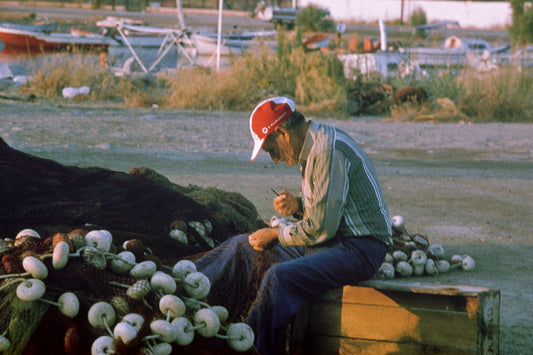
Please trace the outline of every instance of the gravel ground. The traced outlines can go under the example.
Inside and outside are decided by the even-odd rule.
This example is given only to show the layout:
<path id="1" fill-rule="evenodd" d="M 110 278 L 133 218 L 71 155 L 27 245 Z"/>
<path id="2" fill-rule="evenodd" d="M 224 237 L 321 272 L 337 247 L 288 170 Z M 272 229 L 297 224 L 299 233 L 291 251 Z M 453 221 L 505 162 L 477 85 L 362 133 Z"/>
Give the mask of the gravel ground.
<path id="1" fill-rule="evenodd" d="M 432 243 L 442 243 L 448 254 L 469 254 L 477 260 L 474 272 L 454 272 L 433 277 L 410 278 L 405 281 L 482 286 L 501 290 L 500 331 L 500 354 L 530 354 L 533 347 L 533 314 L 527 310 L 533 301 L 532 253 L 533 215 L 533 124 L 467 124 L 391 123 L 376 117 L 359 117 L 347 121 L 324 120 L 347 131 L 362 145 L 376 165 L 391 215 L 403 214 L 408 230 L 426 235 Z M 279 191 L 283 188 L 296 192 L 299 188 L 299 169 L 272 163 L 263 152 L 253 164 L 249 162 L 252 144 L 248 129 L 248 113 L 232 112 L 206 112 L 127 109 L 84 104 L 36 102 L 24 103 L 0 99 L 0 137 L 13 147 L 28 153 L 55 160 L 66 165 L 105 167 L 126 172 L 137 165 L 155 169 L 179 185 L 213 186 L 223 190 L 240 192 L 256 206 L 261 216 L 266 219 L 273 215 L 271 187 Z M 12 14 L 35 14 L 55 20 L 65 18 L 74 21 L 95 21 L 113 13 L 44 9 L 32 7 L 12 7 L 1 5 L 2 9 Z M 155 15 L 126 13 L 127 17 L 148 18 L 148 24 L 161 26 L 174 23 L 174 18 L 167 14 Z M 217 15 L 185 14 L 188 26 L 212 26 Z M 224 18 L 224 26 L 257 27 L 260 23 L 241 18 Z"/>
<path id="2" fill-rule="evenodd" d="M 433 277 L 410 278 L 405 281 L 482 286 L 501 290 L 500 334 L 501 354 L 529 354 L 533 345 L 533 314 L 527 310 L 533 299 L 532 255 L 533 165 L 533 124 L 465 124 L 391 123 L 376 117 L 363 117 L 346 121 L 324 120 L 349 132 L 364 148 L 374 162 L 380 176 L 391 215 L 403 214 L 408 229 L 426 235 L 432 243 L 443 243 L 447 254 L 469 254 L 477 260 L 474 272 L 454 272 Z M 25 103 L 0 100 L 0 136 L 14 148 L 68 165 L 105 167 L 126 172 L 137 165 L 155 169 L 179 185 L 213 186 L 223 190 L 240 192 L 254 203 L 263 218 L 268 219 L 273 215 L 271 187 L 277 190 L 285 188 L 295 192 L 299 189 L 299 168 L 272 163 L 263 152 L 254 163 L 248 162 L 252 146 L 248 125 L 248 113 L 234 112 L 207 112 L 128 109 L 78 104 Z"/>

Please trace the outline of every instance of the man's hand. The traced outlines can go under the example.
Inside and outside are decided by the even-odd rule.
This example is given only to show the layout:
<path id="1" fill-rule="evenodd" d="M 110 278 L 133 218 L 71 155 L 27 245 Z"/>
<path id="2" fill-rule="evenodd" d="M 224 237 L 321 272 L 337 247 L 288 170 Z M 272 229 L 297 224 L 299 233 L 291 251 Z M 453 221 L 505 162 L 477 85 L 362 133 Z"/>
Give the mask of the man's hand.
<path id="1" fill-rule="evenodd" d="M 276 211 L 281 214 L 285 216 L 289 216 L 299 212 L 299 207 L 298 200 L 296 197 L 286 190 L 282 190 L 279 195 L 273 201 L 274 206 Z"/>
<path id="2" fill-rule="evenodd" d="M 249 236 L 249 243 L 255 250 L 262 251 L 266 250 L 274 246 L 278 239 L 278 228 L 264 228 L 256 231 Z"/>

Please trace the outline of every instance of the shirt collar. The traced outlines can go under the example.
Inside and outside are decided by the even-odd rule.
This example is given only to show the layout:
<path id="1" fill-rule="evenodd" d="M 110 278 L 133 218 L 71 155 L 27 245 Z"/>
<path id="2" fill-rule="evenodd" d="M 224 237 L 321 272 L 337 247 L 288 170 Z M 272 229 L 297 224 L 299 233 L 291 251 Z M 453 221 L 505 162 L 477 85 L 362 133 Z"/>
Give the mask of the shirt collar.
<path id="1" fill-rule="evenodd" d="M 311 120 L 310 119 L 307 133 L 302 150 L 301 150 L 299 158 L 299 163 L 303 168 L 306 164 L 306 162 L 310 151 L 314 143 L 314 138 L 318 129 L 319 125 L 319 124 Z"/>

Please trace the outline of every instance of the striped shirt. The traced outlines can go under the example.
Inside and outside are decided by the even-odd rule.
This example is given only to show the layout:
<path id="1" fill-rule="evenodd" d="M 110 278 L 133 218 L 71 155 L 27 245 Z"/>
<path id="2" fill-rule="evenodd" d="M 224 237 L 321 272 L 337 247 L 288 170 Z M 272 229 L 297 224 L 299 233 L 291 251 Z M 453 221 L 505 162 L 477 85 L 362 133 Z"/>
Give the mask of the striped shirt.
<path id="1" fill-rule="evenodd" d="M 287 246 L 313 246 L 331 240 L 336 236 L 342 237 L 372 236 L 383 241 L 388 245 L 392 245 L 391 234 L 391 224 L 387 206 L 384 199 L 383 192 L 374 167 L 370 159 L 358 144 L 344 132 L 331 126 L 311 121 L 299 160 L 302 178 L 302 196 L 303 218 L 296 223 L 279 226 L 279 242 Z"/>

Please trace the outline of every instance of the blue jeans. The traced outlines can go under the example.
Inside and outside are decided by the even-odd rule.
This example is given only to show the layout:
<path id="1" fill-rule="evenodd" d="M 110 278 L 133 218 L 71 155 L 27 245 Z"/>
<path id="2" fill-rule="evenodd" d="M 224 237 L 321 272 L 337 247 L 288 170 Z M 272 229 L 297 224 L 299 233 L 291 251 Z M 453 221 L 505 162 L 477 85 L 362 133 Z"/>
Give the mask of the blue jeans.
<path id="1" fill-rule="evenodd" d="M 231 295 L 231 301 L 243 304 L 253 301 L 246 321 L 253 329 L 256 337 L 255 344 L 258 351 L 264 355 L 276 354 L 279 349 L 284 349 L 286 328 L 295 314 L 304 305 L 315 297 L 335 288 L 346 285 L 354 285 L 370 278 L 374 275 L 384 259 L 386 248 L 384 243 L 372 237 L 343 238 L 341 243 L 334 244 L 330 247 L 313 248 L 295 247 L 285 247 L 279 243 L 270 250 L 263 252 L 256 251 L 248 244 L 248 235 L 240 235 L 230 239 L 195 262 L 197 268 L 207 276 L 212 283 L 209 301 L 224 305 L 224 299 Z M 253 289 L 254 277 L 258 272 L 259 262 L 268 260 L 268 265 L 260 281 L 255 299 L 246 292 L 246 288 Z M 244 298 L 238 301 L 235 297 Z"/>

